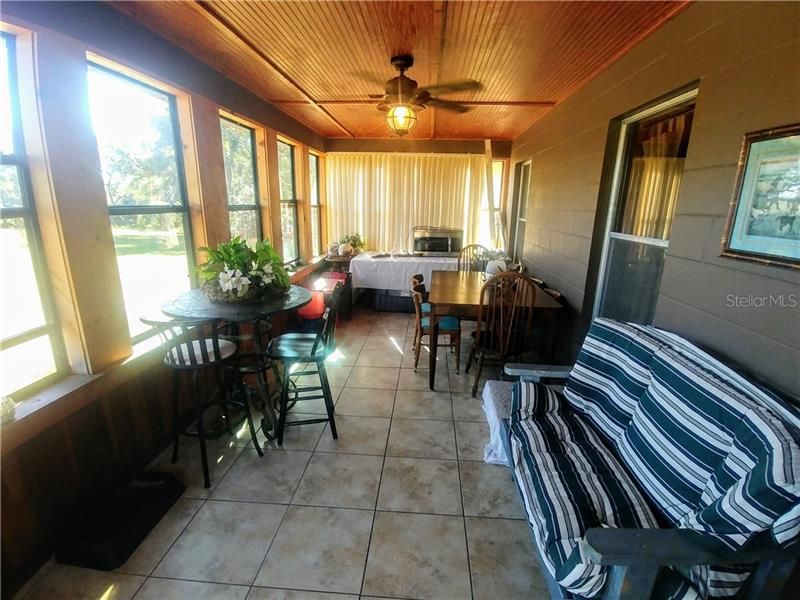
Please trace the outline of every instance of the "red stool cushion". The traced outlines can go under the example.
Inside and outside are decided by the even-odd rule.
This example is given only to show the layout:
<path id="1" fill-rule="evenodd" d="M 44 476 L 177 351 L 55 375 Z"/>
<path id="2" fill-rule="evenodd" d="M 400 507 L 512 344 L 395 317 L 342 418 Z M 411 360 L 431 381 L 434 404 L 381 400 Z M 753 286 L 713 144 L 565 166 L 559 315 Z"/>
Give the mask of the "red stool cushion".
<path id="1" fill-rule="evenodd" d="M 299 309 L 298 308 L 297 314 L 301 319 L 313 320 L 321 318 L 325 311 L 324 293 L 320 291 L 311 291 L 312 298 L 308 305 L 306 305 Z"/>

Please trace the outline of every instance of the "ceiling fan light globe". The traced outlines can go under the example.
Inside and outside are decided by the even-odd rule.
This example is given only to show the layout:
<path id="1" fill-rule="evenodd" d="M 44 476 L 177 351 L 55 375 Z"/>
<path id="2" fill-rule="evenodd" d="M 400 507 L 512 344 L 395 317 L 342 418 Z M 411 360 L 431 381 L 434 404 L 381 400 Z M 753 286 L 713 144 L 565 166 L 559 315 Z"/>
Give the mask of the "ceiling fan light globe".
<path id="1" fill-rule="evenodd" d="M 402 137 L 411 131 L 416 125 L 418 120 L 415 112 L 412 106 L 407 104 L 394 104 L 388 111 L 386 117 L 386 122 L 389 128 L 397 135 Z"/>

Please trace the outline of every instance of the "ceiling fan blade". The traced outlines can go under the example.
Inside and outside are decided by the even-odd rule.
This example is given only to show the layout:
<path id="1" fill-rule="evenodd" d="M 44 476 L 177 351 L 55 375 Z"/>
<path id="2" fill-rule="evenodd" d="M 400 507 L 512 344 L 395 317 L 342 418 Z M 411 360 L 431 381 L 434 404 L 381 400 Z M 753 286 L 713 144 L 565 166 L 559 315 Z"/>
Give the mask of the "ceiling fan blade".
<path id="1" fill-rule="evenodd" d="M 431 98 L 426 101 L 425 105 L 432 107 L 455 112 L 462 113 L 469 111 L 469 107 L 459 103 L 435 98 Z"/>
<path id="2" fill-rule="evenodd" d="M 381 93 L 383 94 L 370 94 L 369 93 L 368 98 L 373 99 L 383 99 L 385 96 L 385 94 Z"/>
<path id="3" fill-rule="evenodd" d="M 478 90 L 482 89 L 482 84 L 474 80 L 469 79 L 465 80 L 434 84 L 421 88 L 428 91 L 431 95 L 445 93 L 461 91 Z"/>

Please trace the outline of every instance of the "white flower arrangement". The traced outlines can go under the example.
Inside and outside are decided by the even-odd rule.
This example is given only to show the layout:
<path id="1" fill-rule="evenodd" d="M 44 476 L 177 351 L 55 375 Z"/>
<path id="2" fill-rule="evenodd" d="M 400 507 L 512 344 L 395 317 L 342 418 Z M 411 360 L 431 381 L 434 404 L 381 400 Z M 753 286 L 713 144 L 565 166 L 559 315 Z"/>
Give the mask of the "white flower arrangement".
<path id="1" fill-rule="evenodd" d="M 259 242 L 253 250 L 242 240 L 235 236 L 231 241 L 220 244 L 215 248 L 202 248 L 207 252 L 209 260 L 196 268 L 204 290 L 213 301 L 226 302 L 253 301 L 272 295 L 286 292 L 290 288 L 289 279 L 280 257 L 268 241 Z"/>

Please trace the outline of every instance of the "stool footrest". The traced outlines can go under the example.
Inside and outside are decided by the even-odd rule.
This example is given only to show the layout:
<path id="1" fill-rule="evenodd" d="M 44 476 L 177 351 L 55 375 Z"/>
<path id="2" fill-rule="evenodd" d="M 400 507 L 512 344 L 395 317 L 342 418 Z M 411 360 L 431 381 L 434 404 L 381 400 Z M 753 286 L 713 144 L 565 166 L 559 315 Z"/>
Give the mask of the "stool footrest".
<path id="1" fill-rule="evenodd" d="M 316 419 L 312 419 L 293 421 L 287 421 L 284 426 L 296 426 L 300 425 L 309 424 L 328 423 L 328 418 L 320 418 Z"/>

